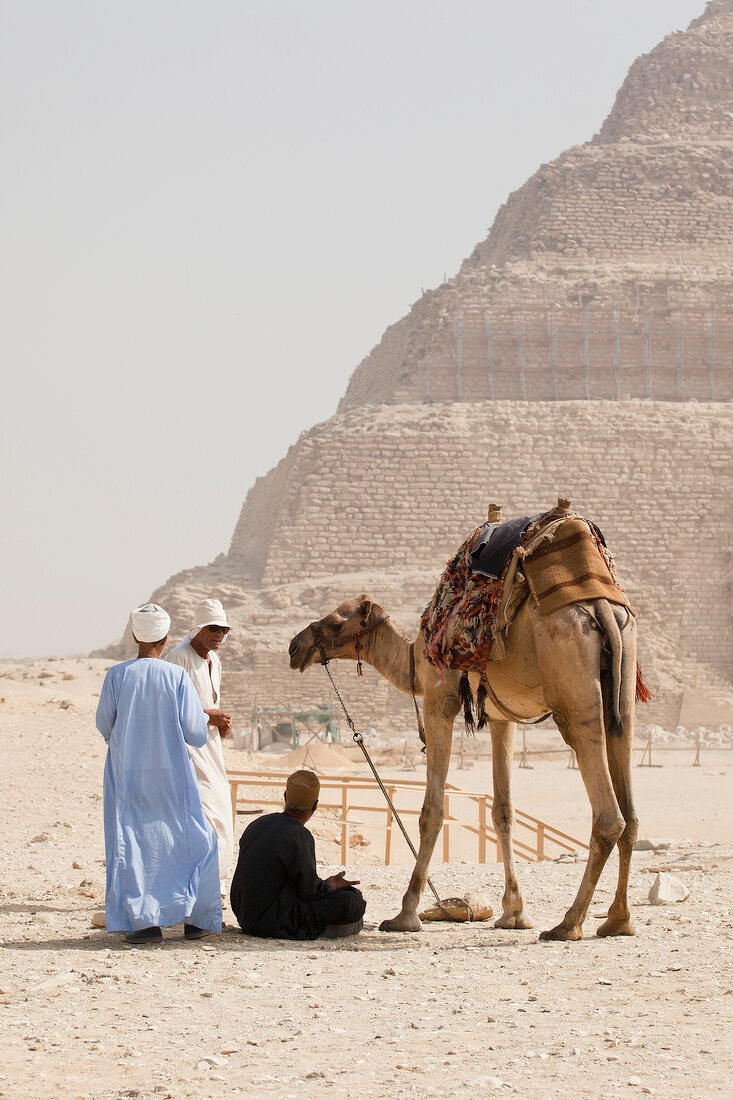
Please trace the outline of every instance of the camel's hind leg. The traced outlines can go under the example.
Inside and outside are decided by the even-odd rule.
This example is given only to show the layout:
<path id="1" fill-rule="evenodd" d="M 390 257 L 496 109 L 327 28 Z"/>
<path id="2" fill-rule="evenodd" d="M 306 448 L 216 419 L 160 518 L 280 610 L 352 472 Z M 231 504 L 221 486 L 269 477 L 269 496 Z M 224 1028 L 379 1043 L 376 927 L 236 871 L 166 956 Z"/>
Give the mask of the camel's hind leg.
<path id="1" fill-rule="evenodd" d="M 525 912 L 523 900 L 517 879 L 513 847 L 514 810 L 511 789 L 511 775 L 515 726 L 513 722 L 491 720 L 493 787 L 494 798 L 492 810 L 492 820 L 501 848 L 505 877 L 505 891 L 502 901 L 503 914 L 495 923 L 496 928 L 527 929 L 533 927 Z"/>
<path id="2" fill-rule="evenodd" d="M 634 935 L 635 931 L 631 919 L 627 895 L 631 856 L 638 833 L 638 821 L 633 800 L 631 776 L 634 722 L 636 670 L 635 625 L 631 619 L 624 628 L 624 647 L 622 667 L 621 715 L 623 730 L 622 737 L 607 735 L 606 746 L 610 772 L 616 797 L 625 822 L 625 828 L 618 840 L 619 866 L 617 890 L 606 919 L 596 932 L 600 936 Z M 606 704 L 606 730 L 610 729 L 610 720 Z"/>
<path id="3" fill-rule="evenodd" d="M 576 898 L 559 925 L 541 934 L 541 939 L 576 940 L 582 938 L 582 927 L 598 880 L 611 851 L 624 830 L 625 824 L 614 790 L 606 756 L 603 704 L 600 681 L 600 661 L 601 639 L 586 616 L 574 606 L 568 606 L 544 618 L 536 610 L 533 623 L 545 694 L 563 737 L 576 754 L 578 765 L 593 811 L 589 857 Z"/>
<path id="4" fill-rule="evenodd" d="M 607 746 L 610 771 L 617 800 L 625 822 L 625 827 L 618 839 L 619 867 L 617 889 L 606 920 L 597 930 L 598 936 L 635 935 L 628 904 L 628 883 L 631 857 L 638 833 L 638 820 L 634 806 L 630 779 L 631 749 L 625 735 L 623 739 L 610 739 Z"/>
<path id="5" fill-rule="evenodd" d="M 401 911 L 396 917 L 382 921 L 380 931 L 419 931 L 422 925 L 417 914 L 418 906 L 427 880 L 430 861 L 443 820 L 444 792 L 450 760 L 453 722 L 460 706 L 457 692 L 448 686 L 447 673 L 442 692 L 425 700 L 424 715 L 426 738 L 427 772 L 425 797 L 419 821 L 420 841 L 417 860 L 406 892 L 403 898 Z"/>

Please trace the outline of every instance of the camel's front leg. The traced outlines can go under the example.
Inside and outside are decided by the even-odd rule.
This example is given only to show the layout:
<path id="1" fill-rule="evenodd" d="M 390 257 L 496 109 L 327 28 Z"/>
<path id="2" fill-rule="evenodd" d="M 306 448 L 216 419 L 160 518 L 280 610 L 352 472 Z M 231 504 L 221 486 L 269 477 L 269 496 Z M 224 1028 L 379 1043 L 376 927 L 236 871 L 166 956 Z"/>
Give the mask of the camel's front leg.
<path id="1" fill-rule="evenodd" d="M 427 771 L 425 797 L 419 821 L 420 843 L 417 859 L 407 891 L 404 896 L 400 913 L 394 918 L 383 921 L 380 926 L 381 931 L 419 931 L 422 926 L 417 914 L 419 903 L 426 883 L 430 861 L 443 820 L 444 790 L 450 761 L 453 721 L 459 709 L 459 701 L 456 693 L 451 691 L 434 698 L 426 698 L 424 712 L 426 739 Z"/>
<path id="2" fill-rule="evenodd" d="M 492 821 L 500 843 L 505 875 L 505 892 L 502 900 L 503 914 L 495 923 L 496 928 L 527 929 L 533 926 L 525 912 L 523 900 L 517 879 L 513 847 L 514 810 L 511 789 L 511 775 L 515 726 L 512 722 L 490 720 L 490 727 L 492 742 L 493 791 Z"/>

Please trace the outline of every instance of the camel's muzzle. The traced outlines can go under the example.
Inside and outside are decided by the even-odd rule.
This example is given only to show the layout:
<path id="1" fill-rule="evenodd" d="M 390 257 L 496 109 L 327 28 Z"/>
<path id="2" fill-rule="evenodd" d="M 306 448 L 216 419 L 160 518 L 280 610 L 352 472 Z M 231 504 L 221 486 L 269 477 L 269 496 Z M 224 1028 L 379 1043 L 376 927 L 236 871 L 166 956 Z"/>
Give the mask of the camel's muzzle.
<path id="1" fill-rule="evenodd" d="M 289 645 L 290 667 L 293 670 L 298 670 L 303 672 L 312 662 L 315 652 L 315 648 L 309 636 L 309 630 L 307 629 L 294 637 Z"/>

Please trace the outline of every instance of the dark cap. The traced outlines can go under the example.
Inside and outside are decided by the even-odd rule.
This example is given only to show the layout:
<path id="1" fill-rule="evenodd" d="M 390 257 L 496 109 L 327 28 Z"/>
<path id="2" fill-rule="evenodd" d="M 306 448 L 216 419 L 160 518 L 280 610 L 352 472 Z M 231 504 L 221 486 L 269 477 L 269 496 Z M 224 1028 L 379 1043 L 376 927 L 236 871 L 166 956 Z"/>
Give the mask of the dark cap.
<path id="1" fill-rule="evenodd" d="M 287 779 L 285 797 L 287 807 L 294 810 L 309 811 L 313 808 L 314 803 L 318 801 L 320 789 L 320 781 L 313 771 L 305 769 L 300 769 L 291 774 Z"/>

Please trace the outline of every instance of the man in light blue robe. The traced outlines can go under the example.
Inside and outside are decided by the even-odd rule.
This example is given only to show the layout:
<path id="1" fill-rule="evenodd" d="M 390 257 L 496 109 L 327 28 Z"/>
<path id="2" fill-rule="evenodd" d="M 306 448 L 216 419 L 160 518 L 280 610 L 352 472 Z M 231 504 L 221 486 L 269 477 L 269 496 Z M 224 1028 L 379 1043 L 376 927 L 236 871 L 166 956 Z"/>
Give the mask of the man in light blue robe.
<path id="1" fill-rule="evenodd" d="M 184 921 L 184 936 L 194 939 L 221 930 L 222 916 L 216 835 L 204 815 L 194 770 L 185 745 L 205 745 L 208 736 L 207 719 L 190 678 L 182 668 L 159 659 L 171 622 L 165 610 L 152 603 L 132 612 L 133 635 L 139 646 L 139 658 L 109 668 L 100 695 L 95 724 L 109 746 L 104 775 L 104 812 L 106 863 L 106 929 L 126 932 L 128 942 L 138 943 L 162 938 L 161 927 Z"/>

